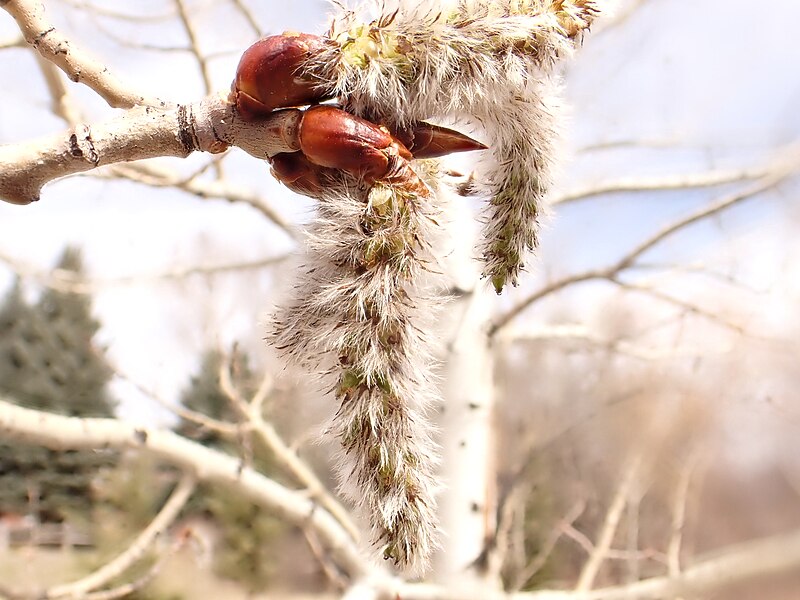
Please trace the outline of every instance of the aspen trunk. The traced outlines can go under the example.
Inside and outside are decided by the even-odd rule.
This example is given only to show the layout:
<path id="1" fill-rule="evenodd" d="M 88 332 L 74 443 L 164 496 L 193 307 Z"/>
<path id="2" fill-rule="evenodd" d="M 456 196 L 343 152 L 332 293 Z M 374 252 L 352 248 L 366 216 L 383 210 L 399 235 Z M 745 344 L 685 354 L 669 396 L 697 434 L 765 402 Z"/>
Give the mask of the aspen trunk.
<path id="1" fill-rule="evenodd" d="M 449 227 L 453 248 L 444 261 L 444 266 L 451 277 L 453 297 L 443 312 L 442 326 L 445 343 L 442 374 L 442 391 L 443 401 L 440 417 L 442 456 L 441 478 L 444 488 L 440 496 L 441 549 L 435 558 L 434 568 L 437 581 L 448 586 L 497 586 L 496 576 L 487 573 L 482 560 L 486 540 L 493 534 L 495 523 L 495 480 L 493 422 L 495 395 L 493 376 L 493 359 L 488 343 L 487 328 L 493 294 L 485 280 L 480 280 L 480 265 L 473 257 L 477 233 L 474 217 L 462 197 L 454 201 L 448 216 L 451 222 Z"/>

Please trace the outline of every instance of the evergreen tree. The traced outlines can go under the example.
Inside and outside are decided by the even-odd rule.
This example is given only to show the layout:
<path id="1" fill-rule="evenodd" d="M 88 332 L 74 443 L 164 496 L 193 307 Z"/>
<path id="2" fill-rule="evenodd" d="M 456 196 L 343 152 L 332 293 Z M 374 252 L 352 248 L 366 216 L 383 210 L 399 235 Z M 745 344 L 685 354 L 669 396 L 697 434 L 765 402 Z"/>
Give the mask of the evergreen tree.
<path id="1" fill-rule="evenodd" d="M 47 289 L 34 307 L 26 303 L 17 281 L 0 308 L 0 393 L 23 406 L 73 416 L 113 416 L 113 405 L 106 389 L 112 371 L 91 341 L 100 326 L 91 316 L 91 302 L 88 296 Z M 100 467 L 111 465 L 113 454 L 93 451 L 54 451 L 21 443 L 0 446 L 0 511 L 33 513 L 42 521 L 61 521 L 72 515 L 87 517 L 92 505 L 92 481 Z M 79 251 L 66 249 L 57 267 L 80 276 L 83 269 Z"/>

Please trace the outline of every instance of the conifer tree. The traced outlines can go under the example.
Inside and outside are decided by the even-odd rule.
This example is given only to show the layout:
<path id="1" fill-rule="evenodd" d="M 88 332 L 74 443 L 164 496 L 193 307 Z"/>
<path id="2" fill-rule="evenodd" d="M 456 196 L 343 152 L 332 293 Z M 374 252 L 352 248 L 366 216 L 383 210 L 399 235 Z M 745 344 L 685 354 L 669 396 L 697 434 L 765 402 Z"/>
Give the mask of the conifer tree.
<path id="1" fill-rule="evenodd" d="M 91 315 L 91 300 L 88 296 L 47 289 L 35 305 L 27 304 L 17 281 L 0 307 L 0 392 L 22 406 L 74 416 L 109 417 L 113 415 L 113 404 L 106 389 L 112 371 L 92 341 L 100 325 Z M 92 482 L 99 468 L 110 465 L 114 454 L 91 451 L 53 451 L 14 442 L 0 446 L 0 511 L 31 513 L 44 521 L 62 521 L 72 516 L 87 518 L 93 502 Z M 57 267 L 79 277 L 83 268 L 80 253 L 73 249 L 66 249 Z"/>

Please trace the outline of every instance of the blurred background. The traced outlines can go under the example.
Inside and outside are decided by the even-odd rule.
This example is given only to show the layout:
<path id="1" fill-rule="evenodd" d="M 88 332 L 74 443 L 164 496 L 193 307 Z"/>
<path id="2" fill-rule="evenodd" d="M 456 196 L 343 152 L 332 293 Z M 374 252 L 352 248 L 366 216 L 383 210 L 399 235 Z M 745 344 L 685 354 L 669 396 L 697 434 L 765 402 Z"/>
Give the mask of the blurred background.
<path id="1" fill-rule="evenodd" d="M 800 19 L 796 0 L 774 0 L 767 9 L 743 0 L 641 0 L 621 3 L 615 15 L 598 24 L 564 72 L 565 122 L 563 158 L 537 254 L 520 286 L 499 297 L 486 295 L 477 318 L 492 360 L 491 433 L 497 457 L 487 482 L 498 574 L 508 589 L 571 587 L 588 577 L 586 568 L 612 516 L 617 520 L 592 586 L 619 584 L 665 573 L 721 547 L 800 528 L 800 265 L 800 110 L 800 49 L 790 27 Z M 269 376 L 265 415 L 333 487 L 326 445 L 311 443 L 334 408 L 305 374 L 289 369 L 263 341 L 271 313 L 302 255 L 302 227 L 314 217 L 314 202 L 291 193 L 270 177 L 267 165 L 233 149 L 221 157 L 196 156 L 111 168 L 49 184 L 35 206 L 0 205 L 0 391 L 28 406 L 72 414 L 100 415 L 169 428 L 227 452 L 245 456 L 264 473 L 282 478 L 265 448 L 222 437 L 179 414 L 181 405 L 227 423 L 238 418 L 218 380 L 219 365 L 230 364 L 237 388 L 251 394 Z M 240 54 L 255 38 L 287 30 L 324 32 L 330 7 L 323 1 L 219 0 L 46 0 L 48 14 L 58 28 L 142 94 L 185 103 L 229 87 Z M 170 468 L 135 455 L 107 453 L 43 455 L 40 450 L 0 446 L 0 513 L 4 521 L 59 525 L 50 544 L 18 532 L 0 539 L 0 579 L 41 585 L 42 564 L 54 584 L 97 566 L 151 520 L 177 476 Z M 205 579 L 163 575 L 138 592 L 144 598 L 263 597 L 334 594 L 340 585 L 303 533 L 232 494 L 208 488 L 189 501 L 182 518 L 203 542 L 173 558 L 168 569 L 205 573 L 221 591 L 209 597 Z M 12 18 L 0 16 L 0 144 L 32 139 L 67 128 L 64 111 L 54 107 L 48 73 L 22 41 Z M 782 575 L 705 596 L 733 600 L 798 598 L 800 577 Z M 89 89 L 69 83 L 68 105 L 89 123 L 115 114 Z M 474 218 L 480 215 L 480 200 L 462 199 Z"/>

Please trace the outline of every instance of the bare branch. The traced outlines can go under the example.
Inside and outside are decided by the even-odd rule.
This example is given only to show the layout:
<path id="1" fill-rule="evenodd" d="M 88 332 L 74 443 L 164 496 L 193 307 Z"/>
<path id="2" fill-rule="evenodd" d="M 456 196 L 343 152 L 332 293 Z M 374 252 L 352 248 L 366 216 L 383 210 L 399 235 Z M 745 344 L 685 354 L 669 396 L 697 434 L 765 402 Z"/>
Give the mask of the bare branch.
<path id="1" fill-rule="evenodd" d="M 0 434 L 57 449 L 106 448 L 122 449 L 127 448 L 150 453 L 193 473 L 200 481 L 211 481 L 231 486 L 261 505 L 274 511 L 279 517 L 299 526 L 307 525 L 314 528 L 332 556 L 349 575 L 358 576 L 367 572 L 369 567 L 348 533 L 330 513 L 300 492 L 292 491 L 252 469 L 241 464 L 237 459 L 190 441 L 172 432 L 156 428 L 136 427 L 114 419 L 68 417 L 27 409 L 14 405 L 5 397 L 0 397 Z"/>
<path id="2" fill-rule="evenodd" d="M 655 361 L 674 358 L 697 357 L 703 355 L 708 356 L 709 351 L 705 348 L 681 347 L 653 347 L 640 345 L 623 338 L 606 338 L 598 334 L 588 326 L 578 323 L 548 326 L 531 330 L 527 330 L 508 336 L 508 341 L 515 343 L 535 342 L 576 341 L 598 349 L 611 351 L 618 354 L 644 361 Z M 500 341 L 506 341 L 504 336 L 500 336 Z"/>
<path id="3" fill-rule="evenodd" d="M 80 48 L 55 28 L 46 16 L 43 3 L 36 0 L 5 0 L 0 6 L 15 19 L 27 43 L 45 59 L 53 63 L 66 73 L 70 80 L 87 85 L 105 100 L 111 106 L 117 108 L 131 108 L 135 106 L 144 106 L 167 107 L 165 102 L 155 98 L 148 98 L 138 93 L 115 78 L 103 63 Z"/>
<path id="4" fill-rule="evenodd" d="M 197 150 L 218 153 L 225 150 L 229 145 L 236 145 L 252 155 L 262 159 L 279 152 L 295 150 L 294 141 L 282 137 L 288 122 L 298 118 L 290 111 L 278 111 L 255 123 L 243 123 L 225 96 L 211 96 L 201 101 L 166 110 L 147 108 L 132 109 L 114 119 L 94 125 L 79 125 L 68 131 L 38 141 L 0 146 L 0 198 L 15 204 L 25 204 L 38 200 L 42 186 L 53 179 L 120 162 L 163 156 L 184 157 Z"/>
<path id="5" fill-rule="evenodd" d="M 718 214 L 734 206 L 772 189 L 796 173 L 798 158 L 795 154 L 791 160 L 783 164 L 768 176 L 741 190 L 724 196 L 712 202 L 701 209 L 675 221 L 661 229 L 624 255 L 619 261 L 604 269 L 593 269 L 566 277 L 551 283 L 525 298 L 497 319 L 489 329 L 489 335 L 493 336 L 526 309 L 543 298 L 574 284 L 594 280 L 604 279 L 614 282 L 622 271 L 634 267 L 636 262 L 642 255 L 667 238 L 702 220 Z"/>
<path id="6" fill-rule="evenodd" d="M 128 596 L 134 592 L 140 590 L 154 579 L 161 571 L 167 562 L 185 543 L 185 539 L 178 539 L 172 545 L 168 552 L 163 553 L 155 563 L 141 576 L 135 580 L 107 590 L 99 591 L 86 594 L 79 596 L 80 600 L 114 600 Z"/>
<path id="7" fill-rule="evenodd" d="M 251 9 L 241 0 L 232 0 L 233 5 L 236 7 L 243 16 L 255 35 L 261 36 L 263 32 L 261 27 L 258 23 Z"/>
<path id="8" fill-rule="evenodd" d="M 669 575 L 674 577 L 680 574 L 681 568 L 680 555 L 686 515 L 686 508 L 690 484 L 701 460 L 700 452 L 696 451 L 690 455 L 681 469 L 672 504 L 672 517 L 670 538 L 667 551 Z"/>
<path id="9" fill-rule="evenodd" d="M 167 11 L 163 13 L 155 13 L 151 11 L 146 14 L 135 14 L 119 12 L 111 9 L 106 6 L 82 0 L 61 0 L 72 6 L 83 10 L 93 16 L 100 16 L 125 21 L 141 23 L 163 22 L 174 17 L 174 11 Z"/>
<path id="10" fill-rule="evenodd" d="M 301 459 L 294 450 L 285 443 L 272 424 L 264 419 L 260 407 L 267 385 L 272 385 L 267 375 L 251 403 L 246 402 L 235 388 L 231 379 L 229 365 L 223 363 L 219 371 L 220 387 L 231 402 L 247 421 L 252 429 L 285 469 L 303 486 L 308 497 L 322 506 L 340 523 L 354 541 L 359 540 L 359 532 L 346 510 L 330 493 L 306 462 Z"/>
<path id="11" fill-rule="evenodd" d="M 249 261 L 241 261 L 215 265 L 197 265 L 175 268 L 162 272 L 106 278 L 86 278 L 67 270 L 59 269 L 41 269 L 24 262 L 0 251 L 0 262 L 4 263 L 19 276 L 29 278 L 44 286 L 59 291 L 77 294 L 92 294 L 105 287 L 114 287 L 143 284 L 160 280 L 179 280 L 198 275 L 203 276 L 263 269 L 275 266 L 286 260 L 290 255 L 286 254 Z"/>
<path id="12" fill-rule="evenodd" d="M 765 166 L 746 169 L 734 170 L 713 170 L 697 174 L 681 175 L 647 178 L 626 178 L 595 183 L 556 195 L 548 202 L 552 205 L 563 205 L 607 194 L 655 191 L 670 191 L 718 186 L 725 184 L 756 180 L 766 176 L 774 167 Z"/>
<path id="13" fill-rule="evenodd" d="M 151 398 L 164 408 L 180 418 L 195 424 L 207 430 L 218 434 L 229 439 L 237 436 L 240 432 L 240 426 L 236 424 L 212 418 L 202 413 L 186 408 L 181 402 L 175 403 L 169 402 L 140 383 L 122 372 L 112 365 L 114 374 L 136 388 L 141 393 Z"/>
<path id="14" fill-rule="evenodd" d="M 233 183 L 218 180 L 212 181 L 206 181 L 196 177 L 186 178 L 181 178 L 177 174 L 158 168 L 151 164 L 139 163 L 113 166 L 109 171 L 111 176 L 120 176 L 136 182 L 154 187 L 167 187 L 180 189 L 201 198 L 215 198 L 225 200 L 232 203 L 240 203 L 252 207 L 280 228 L 294 240 L 298 239 L 299 235 L 296 229 L 258 194 Z"/>
<path id="15" fill-rule="evenodd" d="M 660 291 L 650 286 L 638 284 L 625 283 L 615 279 L 610 280 L 622 289 L 647 295 L 660 301 L 674 306 L 687 313 L 693 314 L 731 330 L 741 335 L 747 335 L 750 337 L 756 337 L 752 334 L 748 334 L 745 327 L 737 323 L 725 319 L 723 315 L 713 311 L 707 310 L 695 303 L 682 300 Z"/>
<path id="16" fill-rule="evenodd" d="M 206 94 L 212 93 L 213 89 L 213 85 L 208 66 L 208 61 L 200 48 L 198 37 L 194 26 L 188 14 L 183 0 L 174 0 L 178 15 L 190 42 L 191 49 L 198 62 L 203 80 Z"/>
<path id="17" fill-rule="evenodd" d="M 641 463 L 641 456 L 636 456 L 629 464 L 610 506 L 596 543 L 590 555 L 581 572 L 575 589 L 580 592 L 590 590 L 613 541 L 620 519 L 628 501 L 630 493 L 637 480 Z"/>
<path id="18" fill-rule="evenodd" d="M 25 40 L 20 36 L 16 36 L 0 40 L 0 50 L 12 48 L 21 48 L 25 47 Z"/>
<path id="19" fill-rule="evenodd" d="M 342 590 L 346 589 L 349 583 L 330 558 L 325 550 L 321 547 L 317 538 L 313 531 L 306 527 L 303 532 L 309 548 L 325 574 L 337 589 Z"/>
<path id="20" fill-rule="evenodd" d="M 54 587 L 46 592 L 48 598 L 79 598 L 91 591 L 101 588 L 123 573 L 142 558 L 159 536 L 163 535 L 176 519 L 196 488 L 195 478 L 190 475 L 184 475 L 167 501 L 156 516 L 125 551 L 93 573 L 75 582 Z"/>
<path id="21" fill-rule="evenodd" d="M 543 568 L 556 546 L 568 527 L 572 527 L 573 523 L 577 520 L 584 511 L 586 507 L 586 503 L 582 500 L 576 502 L 563 518 L 553 527 L 548 536 L 542 544 L 537 554 L 523 570 L 519 573 L 515 579 L 515 583 L 512 589 L 518 590 L 537 573 Z"/>
<path id="22" fill-rule="evenodd" d="M 62 74 L 52 63 L 37 55 L 37 62 L 43 75 L 52 99 L 51 105 L 53 112 L 67 123 L 71 125 L 75 125 L 80 122 L 81 118 L 80 113 L 70 97 L 66 86 L 62 78 Z"/>
<path id="23" fill-rule="evenodd" d="M 453 590 L 434 585 L 384 582 L 381 600 L 393 599 L 398 596 L 406 600 L 633 600 L 670 598 L 680 594 L 694 596 L 720 589 L 738 583 L 796 570 L 800 565 L 800 529 L 788 534 L 773 536 L 726 547 L 686 568 L 677 576 L 653 577 L 634 583 L 582 592 L 548 590 L 508 593 L 483 589 L 465 589 Z"/>

